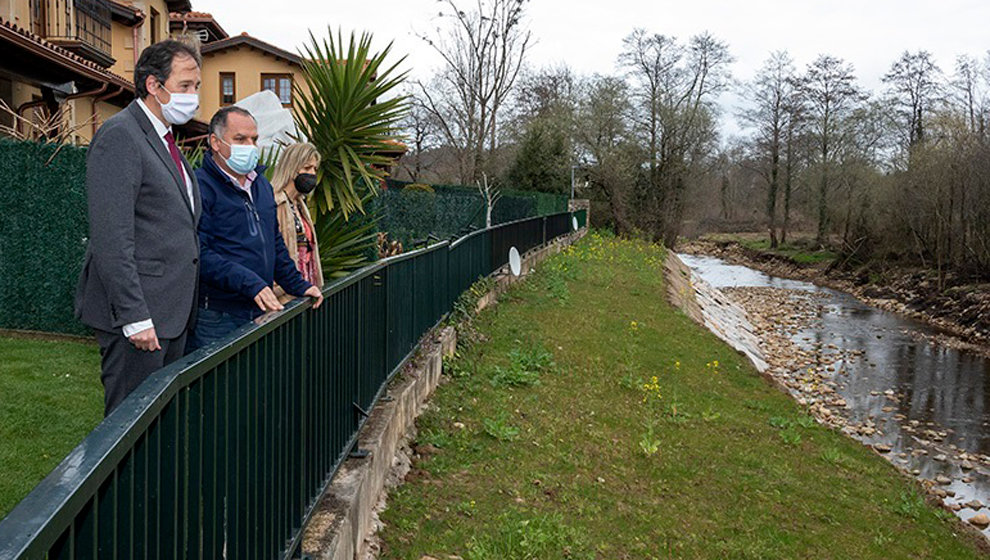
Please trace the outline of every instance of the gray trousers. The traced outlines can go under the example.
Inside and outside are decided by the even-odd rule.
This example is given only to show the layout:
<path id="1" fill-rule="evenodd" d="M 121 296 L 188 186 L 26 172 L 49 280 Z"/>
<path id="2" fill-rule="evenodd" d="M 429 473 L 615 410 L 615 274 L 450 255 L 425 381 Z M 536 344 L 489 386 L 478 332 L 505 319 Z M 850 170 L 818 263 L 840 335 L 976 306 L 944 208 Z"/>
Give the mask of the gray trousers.
<path id="1" fill-rule="evenodd" d="M 150 352 L 137 349 L 123 334 L 96 330 L 96 338 L 100 348 L 102 373 L 101 378 L 105 391 L 105 417 L 109 415 L 119 404 L 153 372 L 183 357 L 186 341 L 186 333 L 175 339 L 159 339 L 161 350 Z"/>

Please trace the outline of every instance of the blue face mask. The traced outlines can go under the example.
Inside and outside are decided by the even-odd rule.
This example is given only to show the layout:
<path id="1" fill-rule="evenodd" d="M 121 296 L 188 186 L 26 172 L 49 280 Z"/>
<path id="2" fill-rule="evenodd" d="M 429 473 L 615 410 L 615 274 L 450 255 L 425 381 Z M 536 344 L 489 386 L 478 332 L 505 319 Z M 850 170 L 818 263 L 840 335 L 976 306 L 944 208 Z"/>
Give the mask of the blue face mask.
<path id="1" fill-rule="evenodd" d="M 234 172 L 242 175 L 246 175 L 255 169 L 260 158 L 260 152 L 257 146 L 253 145 L 232 145 L 227 143 L 221 139 L 221 142 L 228 145 L 231 149 L 231 157 L 224 160 L 227 164 Z"/>

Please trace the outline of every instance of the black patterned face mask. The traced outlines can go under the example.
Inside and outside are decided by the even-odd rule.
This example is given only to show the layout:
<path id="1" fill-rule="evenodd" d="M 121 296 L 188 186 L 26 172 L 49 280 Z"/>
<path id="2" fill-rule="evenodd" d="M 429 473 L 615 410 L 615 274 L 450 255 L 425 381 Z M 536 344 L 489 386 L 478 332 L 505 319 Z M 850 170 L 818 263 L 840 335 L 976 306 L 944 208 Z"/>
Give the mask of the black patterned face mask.
<path id="1" fill-rule="evenodd" d="M 297 191 L 301 194 L 306 195 L 312 192 L 317 187 L 317 178 L 315 174 L 305 173 L 301 173 L 294 178 L 294 185 Z"/>

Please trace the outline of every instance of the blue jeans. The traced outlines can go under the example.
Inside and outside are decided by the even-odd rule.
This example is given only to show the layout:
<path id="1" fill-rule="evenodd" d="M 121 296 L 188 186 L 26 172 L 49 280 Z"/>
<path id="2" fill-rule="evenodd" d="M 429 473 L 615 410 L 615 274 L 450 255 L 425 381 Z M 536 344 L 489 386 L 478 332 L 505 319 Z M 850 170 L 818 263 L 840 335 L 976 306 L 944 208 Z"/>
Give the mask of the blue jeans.
<path id="1" fill-rule="evenodd" d="M 223 338 L 238 328 L 250 322 L 250 320 L 238 317 L 212 309 L 199 308 L 196 323 L 194 327 L 189 334 L 185 350 L 187 354 Z"/>

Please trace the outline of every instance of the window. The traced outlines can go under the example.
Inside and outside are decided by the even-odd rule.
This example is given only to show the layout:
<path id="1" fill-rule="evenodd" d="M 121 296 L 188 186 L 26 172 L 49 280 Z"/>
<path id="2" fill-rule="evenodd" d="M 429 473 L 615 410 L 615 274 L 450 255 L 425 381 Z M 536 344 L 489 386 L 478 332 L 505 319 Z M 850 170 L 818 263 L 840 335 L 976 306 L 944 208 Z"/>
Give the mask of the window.
<path id="1" fill-rule="evenodd" d="M 292 74 L 261 74 L 262 85 L 260 89 L 273 91 L 279 98 L 284 107 L 292 107 Z"/>
<path id="2" fill-rule="evenodd" d="M 156 44 L 159 40 L 159 32 L 160 16 L 158 11 L 151 7 L 150 12 L 150 34 L 151 44 Z"/>
<path id="3" fill-rule="evenodd" d="M 236 102 L 235 73 L 225 73 L 220 73 L 220 106 L 226 106 L 231 105 Z"/>
<path id="4" fill-rule="evenodd" d="M 40 37 L 47 37 L 49 33 L 46 33 L 46 7 L 47 2 L 44 0 L 31 0 L 30 5 L 31 31 Z"/>

